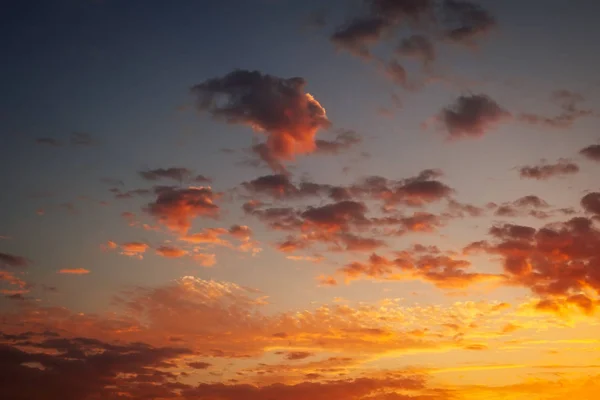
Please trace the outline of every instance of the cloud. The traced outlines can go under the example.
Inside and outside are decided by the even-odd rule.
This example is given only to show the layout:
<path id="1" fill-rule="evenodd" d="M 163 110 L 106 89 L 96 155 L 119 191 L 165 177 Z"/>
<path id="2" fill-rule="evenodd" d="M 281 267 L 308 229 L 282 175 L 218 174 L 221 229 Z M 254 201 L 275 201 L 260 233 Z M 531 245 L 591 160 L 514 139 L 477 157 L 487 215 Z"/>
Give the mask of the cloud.
<path id="1" fill-rule="evenodd" d="M 600 161 L 600 145 L 590 145 L 590 146 L 584 148 L 578 153 L 591 160 L 596 161 Z"/>
<path id="2" fill-rule="evenodd" d="M 445 39 L 451 43 L 459 43 L 474 46 L 477 38 L 486 34 L 496 26 L 496 21 L 493 16 L 479 5 L 468 1 L 450 0 L 366 0 L 366 5 L 361 13 L 337 28 L 330 38 L 335 47 L 367 60 L 374 59 L 370 49 L 377 44 L 395 36 L 396 32 L 403 32 L 408 29 L 429 32 L 432 36 Z M 409 39 L 401 48 L 404 55 L 414 56 L 429 60 L 433 60 L 430 43 L 420 40 L 425 36 L 419 35 L 414 35 L 414 40 Z"/>
<path id="3" fill-rule="evenodd" d="M 163 187 L 158 187 L 155 191 L 157 196 L 155 201 L 148 204 L 144 210 L 148 214 L 157 218 L 158 222 L 164 225 L 171 230 L 184 234 L 191 228 L 192 221 L 199 216 L 205 217 L 216 218 L 219 213 L 219 208 L 213 201 L 219 196 L 209 187 L 191 187 L 185 188 Z"/>
<path id="4" fill-rule="evenodd" d="M 239 225 L 235 224 L 237 225 L 232 225 L 229 229 L 228 233 L 236 238 L 240 240 L 245 241 L 249 240 L 252 236 L 252 230 L 247 226 L 243 225 Z"/>
<path id="5" fill-rule="evenodd" d="M 592 293 L 597 297 L 600 293 L 600 280 L 597 272 L 600 266 L 600 258 L 595 250 L 600 244 L 600 233 L 591 220 L 583 217 L 576 217 L 566 221 L 549 224 L 537 229 L 530 227 L 507 224 L 492 227 L 490 234 L 496 239 L 491 242 L 485 241 L 475 242 L 465 248 L 465 252 L 481 251 L 502 256 L 504 272 L 508 275 L 508 283 L 528 288 L 535 294 L 546 300 L 540 307 L 545 307 L 562 301 L 573 302 L 582 305 L 582 300 L 574 300 L 571 296 L 579 296 L 574 299 L 581 299 L 580 295 L 584 295 L 588 298 Z"/>
<path id="6" fill-rule="evenodd" d="M 213 78 L 195 86 L 190 90 L 197 98 L 197 106 L 200 111 L 209 113 L 215 118 L 224 120 L 229 123 L 249 125 L 256 130 L 263 132 L 267 135 L 267 146 L 272 156 L 278 159 L 292 159 L 295 154 L 315 151 L 315 136 L 319 129 L 327 129 L 330 125 L 325 110 L 314 97 L 304 91 L 306 81 L 302 78 L 281 78 L 256 71 L 236 70 L 222 77 Z"/>
<path id="7" fill-rule="evenodd" d="M 90 274 L 90 271 L 84 268 L 74 268 L 68 269 L 70 268 L 64 268 L 66 269 L 61 269 L 56 273 L 61 274 L 80 275 Z"/>
<path id="8" fill-rule="evenodd" d="M 544 162 L 542 164 L 530 166 L 523 166 L 519 168 L 520 177 L 523 178 L 541 180 L 546 180 L 553 177 L 571 175 L 575 174 L 579 172 L 579 166 L 567 159 L 559 159 L 555 164 L 548 164 Z"/>
<path id="9" fill-rule="evenodd" d="M 140 258 L 141 259 L 146 250 L 150 247 L 148 244 L 140 242 L 127 242 L 120 245 L 121 249 L 121 254 L 128 256 Z M 109 248 L 114 248 L 111 244 Z M 113 243 L 112 241 L 108 243 Z"/>
<path id="10" fill-rule="evenodd" d="M 600 216 L 600 192 L 592 192 L 585 195 L 581 200 L 581 205 L 586 212 L 598 215 Z"/>
<path id="11" fill-rule="evenodd" d="M 8 253 L 0 253 L 0 267 L 26 267 L 29 263 L 27 259 L 21 256 L 15 255 Z"/>
<path id="12" fill-rule="evenodd" d="M 192 171 L 186 168 L 180 167 L 171 167 L 169 168 L 161 168 L 150 170 L 140 171 L 139 173 L 141 177 L 147 180 L 154 181 L 161 179 L 169 179 L 174 180 L 180 182 L 186 181 L 192 175 Z"/>
<path id="13" fill-rule="evenodd" d="M 184 256 L 188 254 L 188 252 L 182 249 L 176 247 L 168 246 L 160 246 L 155 250 L 157 254 L 163 257 L 170 258 L 179 258 Z"/>
<path id="14" fill-rule="evenodd" d="M 275 156 L 269 146 L 265 143 L 259 143 L 251 147 L 251 152 L 258 156 L 259 160 L 255 160 L 249 159 L 245 164 L 252 166 L 260 166 L 260 160 L 264 161 L 269 168 L 276 173 L 288 175 L 289 173 L 286 168 L 276 155 Z"/>
<path id="15" fill-rule="evenodd" d="M 192 255 L 192 257 L 199 265 L 206 267 L 210 267 L 216 264 L 216 255 L 214 254 L 200 253 L 196 253 Z"/>
<path id="16" fill-rule="evenodd" d="M 361 143 L 362 139 L 355 131 L 351 130 L 343 130 L 339 133 L 338 133 L 334 140 L 330 141 L 322 139 L 315 140 L 316 150 L 317 153 L 328 154 L 337 154 L 343 151 L 351 148 Z"/>
<path id="17" fill-rule="evenodd" d="M 446 28 L 445 37 L 452 41 L 466 43 L 472 45 L 475 38 L 483 35 L 489 32 L 496 26 L 496 22 L 495 18 L 479 5 L 468 1 L 454 0 L 444 0 L 442 4 L 442 8 L 446 25 L 451 26 Z"/>
<path id="18" fill-rule="evenodd" d="M 279 353 L 285 355 L 285 359 L 288 360 L 294 361 L 295 360 L 301 360 L 314 356 L 314 353 L 302 351 L 294 351 L 296 352 Z"/>
<path id="19" fill-rule="evenodd" d="M 373 253 L 366 262 L 352 262 L 337 270 L 345 277 L 347 282 L 359 279 L 394 280 L 421 280 L 432 284 L 439 288 L 448 289 L 465 288 L 476 283 L 488 281 L 494 281 L 500 278 L 496 275 L 466 271 L 472 264 L 466 260 L 454 259 L 448 256 L 438 254 L 437 251 L 430 252 L 426 249 L 421 249 L 417 252 L 413 249 L 399 252 L 397 258 L 391 259 Z"/>
<path id="20" fill-rule="evenodd" d="M 345 50 L 358 57 L 369 58 L 371 57 L 369 46 L 378 42 L 383 36 L 386 29 L 390 27 L 390 23 L 385 18 L 373 17 L 356 18 L 339 28 L 331 35 L 330 40 L 338 49 Z"/>
<path id="21" fill-rule="evenodd" d="M 365 215 L 367 208 L 364 203 L 347 200 L 316 207 L 308 207 L 305 211 L 301 213 L 301 217 L 304 218 L 305 222 L 319 227 L 324 230 L 333 231 L 348 231 L 351 225 L 358 225 L 369 222 Z"/>
<path id="22" fill-rule="evenodd" d="M 450 139 L 473 138 L 482 136 L 494 128 L 501 122 L 509 118 L 510 114 L 488 96 L 481 94 L 459 96 L 454 104 L 448 107 L 443 109 L 437 117 L 447 132 Z"/>
<path id="23" fill-rule="evenodd" d="M 562 129 L 571 127 L 579 118 L 589 116 L 593 114 L 592 110 L 579 108 L 579 104 L 584 101 L 583 96 L 577 93 L 566 90 L 559 90 L 552 93 L 551 98 L 553 102 L 557 103 L 562 112 L 555 116 L 545 116 L 533 113 L 522 113 L 518 115 L 518 120 L 527 123 L 535 125 L 541 125 L 545 127 L 552 128 Z"/>
<path id="24" fill-rule="evenodd" d="M 35 141 L 36 144 L 45 145 L 53 147 L 59 147 L 63 145 L 62 141 L 61 141 L 57 139 L 47 137 L 44 137 L 40 138 L 36 138 Z"/>
<path id="25" fill-rule="evenodd" d="M 70 338 L 50 337 L 40 339 L 27 337 L 28 346 L 23 348 L 17 339 L 16 344 L 3 344 L 0 348 L 0 368 L 3 374 L 3 395 L 12 399 L 53 399 L 76 400 L 98 396 L 102 398 L 116 398 L 126 394 L 128 398 L 148 398 L 171 397 L 176 395 L 175 388 L 176 375 L 163 370 L 174 367 L 177 358 L 190 353 L 189 349 L 168 347 L 156 348 L 143 343 L 111 344 L 99 340 L 81 337 Z"/>
<path id="26" fill-rule="evenodd" d="M 194 388 L 182 391 L 182 396 L 202 400 L 219 399 L 226 400 L 250 400 L 273 399 L 298 400 L 310 399 L 317 400 L 343 399 L 352 400 L 364 400 L 368 399 L 379 400 L 402 400 L 409 399 L 404 396 L 400 397 L 380 397 L 381 393 L 392 393 L 396 391 L 409 390 L 425 390 L 425 381 L 421 377 L 413 375 L 399 376 L 387 378 L 362 378 L 339 380 L 331 380 L 323 382 L 306 382 L 295 384 L 274 384 L 266 386 L 256 386 L 239 384 L 235 385 L 211 384 L 203 383 Z M 443 392 L 437 392 L 438 399 L 444 400 Z"/>
<path id="27" fill-rule="evenodd" d="M 190 367 L 194 369 L 199 369 L 201 370 L 210 368 L 212 366 L 210 363 L 202 362 L 192 362 L 187 364 Z"/>
<path id="28" fill-rule="evenodd" d="M 491 203 L 487 206 L 490 208 L 495 208 L 494 216 L 511 217 L 530 216 L 535 218 L 544 219 L 551 216 L 551 212 L 545 210 L 550 206 L 547 202 L 539 197 L 534 195 L 526 195 L 512 202 L 506 202 L 499 205 Z"/>

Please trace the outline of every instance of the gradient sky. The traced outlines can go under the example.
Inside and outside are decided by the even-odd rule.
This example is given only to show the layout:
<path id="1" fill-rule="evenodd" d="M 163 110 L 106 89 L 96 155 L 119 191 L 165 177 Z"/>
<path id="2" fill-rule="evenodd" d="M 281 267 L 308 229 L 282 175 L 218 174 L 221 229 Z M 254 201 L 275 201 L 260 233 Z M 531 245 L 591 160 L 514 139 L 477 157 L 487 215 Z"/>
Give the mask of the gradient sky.
<path id="1" fill-rule="evenodd" d="M 523 399 L 533 400 L 592 399 L 600 390 L 600 191 L 599 78 L 597 74 L 600 3 L 594 0 L 338 0 L 157 1 L 151 0 L 6 1 L 1 17 L 0 38 L 5 56 L 0 72 L 4 95 L 0 100 L 0 185 L 0 397 L 10 399 L 372 400 Z"/>

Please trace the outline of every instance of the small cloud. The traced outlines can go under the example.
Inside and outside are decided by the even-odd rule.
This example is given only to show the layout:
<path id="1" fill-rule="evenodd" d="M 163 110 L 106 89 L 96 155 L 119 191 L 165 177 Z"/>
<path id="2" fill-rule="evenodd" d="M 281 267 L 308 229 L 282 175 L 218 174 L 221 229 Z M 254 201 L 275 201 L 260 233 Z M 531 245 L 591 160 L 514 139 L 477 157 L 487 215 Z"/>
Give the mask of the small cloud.
<path id="1" fill-rule="evenodd" d="M 555 164 L 548 164 L 544 162 L 538 165 L 519 167 L 519 173 L 521 178 L 541 180 L 546 180 L 553 177 L 571 175 L 575 174 L 579 172 L 579 166 L 567 159 L 559 159 Z"/>
<path id="2" fill-rule="evenodd" d="M 45 145 L 53 147 L 60 147 L 63 145 L 62 141 L 61 141 L 57 139 L 47 137 L 43 137 L 41 138 L 37 138 L 35 139 L 35 143 L 41 145 Z"/>
<path id="3" fill-rule="evenodd" d="M 89 274 L 90 272 L 89 270 L 82 268 L 75 268 L 71 269 L 65 268 L 67 269 L 61 269 L 56 273 L 60 274 L 79 275 Z"/>
<path id="4" fill-rule="evenodd" d="M 471 138 L 480 137 L 497 126 L 500 122 L 509 118 L 510 114 L 489 97 L 482 94 L 470 95 L 459 96 L 454 104 L 442 110 L 437 117 L 438 121 L 442 123 L 449 136 L 450 139 Z"/>

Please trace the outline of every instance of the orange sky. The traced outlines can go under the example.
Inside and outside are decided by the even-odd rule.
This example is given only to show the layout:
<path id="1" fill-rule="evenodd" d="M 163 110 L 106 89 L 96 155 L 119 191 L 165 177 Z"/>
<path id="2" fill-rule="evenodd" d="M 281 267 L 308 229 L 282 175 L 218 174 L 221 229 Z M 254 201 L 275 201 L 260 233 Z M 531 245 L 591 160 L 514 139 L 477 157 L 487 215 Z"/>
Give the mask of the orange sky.
<path id="1" fill-rule="evenodd" d="M 598 110 L 597 54 L 585 45 L 597 30 L 598 2 L 548 0 L 542 10 L 537 3 L 449 0 L 232 1 L 212 6 L 187 0 L 170 5 L 155 0 L 11 3 L 3 19 L 9 63 L 0 75 L 11 101 L 2 101 L 0 160 L 4 193 L 0 206 L 0 398 L 15 400 L 333 400 L 594 400 L 600 392 L 600 213 Z"/>

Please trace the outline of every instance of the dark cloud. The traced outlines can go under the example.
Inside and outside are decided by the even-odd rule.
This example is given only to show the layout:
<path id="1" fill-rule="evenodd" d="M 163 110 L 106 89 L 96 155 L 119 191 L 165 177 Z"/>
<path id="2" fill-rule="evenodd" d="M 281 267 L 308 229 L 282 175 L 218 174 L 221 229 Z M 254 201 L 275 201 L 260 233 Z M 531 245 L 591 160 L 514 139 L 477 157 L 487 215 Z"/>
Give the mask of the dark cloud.
<path id="1" fill-rule="evenodd" d="M 330 38 L 331 42 L 339 49 L 345 50 L 356 56 L 366 59 L 372 59 L 371 48 L 386 39 L 391 38 L 398 32 L 403 32 L 407 28 L 427 32 L 436 37 L 441 37 L 451 42 L 474 45 L 476 39 L 493 29 L 496 25 L 496 19 L 478 4 L 467 1 L 453 0 L 364 0 L 365 6 L 361 13 L 343 25 L 337 28 Z M 426 64 L 434 60 L 433 47 L 429 40 L 422 40 L 426 37 L 419 33 L 406 40 L 400 47 L 400 53 L 419 58 Z"/>
<path id="2" fill-rule="evenodd" d="M 24 267 L 28 266 L 28 260 L 21 256 L 5 253 L 0 252 L 0 267 Z"/>
<path id="3" fill-rule="evenodd" d="M 520 177 L 524 178 L 540 180 L 544 180 L 559 176 L 572 175 L 579 172 L 579 166 L 567 159 L 560 159 L 554 164 L 550 164 L 544 163 L 532 166 L 524 166 L 519 168 Z"/>
<path id="4" fill-rule="evenodd" d="M 581 205 L 586 212 L 595 214 L 600 216 L 600 192 L 592 192 L 585 195 L 581 200 Z"/>
<path id="5" fill-rule="evenodd" d="M 256 194 L 264 193 L 277 198 L 289 197 L 297 194 L 298 190 L 295 185 L 292 184 L 288 176 L 283 174 L 274 174 L 259 177 L 251 181 L 243 183 L 243 186 L 249 191 Z"/>
<path id="6" fill-rule="evenodd" d="M 527 195 L 529 196 L 524 196 L 512 202 L 507 202 L 500 205 L 499 206 L 494 203 L 492 203 L 495 209 L 494 215 L 504 217 L 511 217 L 530 216 L 541 219 L 548 218 L 551 214 L 543 209 L 548 209 L 549 205 L 546 201 L 534 195 Z"/>
<path id="7" fill-rule="evenodd" d="M 369 222 L 365 215 L 367 208 L 364 203 L 347 200 L 316 207 L 308 207 L 305 211 L 301 213 L 301 217 L 311 224 L 316 225 L 326 230 L 340 231 L 348 231 L 351 225 L 359 225 Z"/>
<path id="8" fill-rule="evenodd" d="M 455 139 L 474 137 L 481 137 L 488 131 L 494 128 L 500 122 L 508 118 L 510 114 L 489 97 L 482 94 L 459 96 L 454 104 L 442 110 L 437 119 L 442 123 L 450 138 Z"/>
<path id="9" fill-rule="evenodd" d="M 210 363 L 202 362 L 192 362 L 187 364 L 190 367 L 194 369 L 199 369 L 201 370 L 210 368 L 212 366 Z"/>
<path id="10" fill-rule="evenodd" d="M 597 145 L 591 145 L 582 149 L 579 153 L 585 157 L 591 160 L 596 161 L 600 161 L 600 145 L 596 144 Z"/>
<path id="11" fill-rule="evenodd" d="M 177 384 L 176 375 L 163 369 L 175 367 L 174 359 L 192 353 L 186 349 L 163 347 L 156 348 L 142 343 L 122 344 L 110 344 L 88 338 L 50 338 L 38 342 L 27 339 L 27 351 L 16 344 L 0 344 L 0 365 L 2 393 L 6 399 L 77 400 L 92 398 L 114 399 L 124 396 L 134 399 L 175 397 L 177 389 L 186 386 Z"/>
<path id="12" fill-rule="evenodd" d="M 313 353 L 302 351 L 294 351 L 292 352 L 282 353 L 285 354 L 285 359 L 290 360 L 300 360 L 308 358 L 315 355 Z"/>
<path id="13" fill-rule="evenodd" d="M 495 18 L 479 5 L 468 1 L 454 0 L 444 0 L 442 7 L 444 25 L 446 26 L 445 31 L 445 36 L 450 40 L 469 44 L 473 44 L 473 39 L 487 33 L 496 26 L 496 22 Z"/>
<path id="14" fill-rule="evenodd" d="M 328 128 L 330 124 L 326 116 L 325 110 L 314 97 L 304 91 L 306 81 L 302 78 L 281 78 L 256 71 L 236 70 L 222 77 L 213 78 L 195 86 L 190 90 L 197 98 L 198 110 L 211 114 L 214 118 L 221 119 L 229 123 L 248 125 L 263 132 L 268 136 L 266 144 L 272 156 L 278 159 L 291 159 L 295 154 L 315 151 L 314 139 L 318 130 Z"/>
<path id="15" fill-rule="evenodd" d="M 192 220 L 199 216 L 210 217 L 217 217 L 219 212 L 219 207 L 213 202 L 220 196 L 208 187 L 193 187 L 185 188 L 163 187 L 158 187 L 154 190 L 157 196 L 155 201 L 148 204 L 144 210 L 149 214 L 157 218 L 160 223 L 166 225 L 169 229 L 185 234 L 191 226 Z"/>
<path id="16" fill-rule="evenodd" d="M 330 39 L 333 44 L 339 49 L 345 50 L 356 56 L 367 58 L 371 57 L 369 46 L 378 42 L 382 37 L 386 29 L 390 27 L 390 22 L 382 17 L 367 17 L 354 19 L 343 26 L 337 29 Z"/>
<path id="17" fill-rule="evenodd" d="M 279 384 L 258 387 L 246 384 L 240 384 L 226 385 L 222 383 L 201 383 L 196 387 L 182 390 L 182 397 L 198 400 L 260 400 L 269 399 L 302 400 L 308 399 L 317 400 L 329 400 L 333 399 L 356 400 L 376 399 L 387 400 L 378 396 L 383 391 L 389 392 L 407 390 L 421 390 L 425 388 L 425 380 L 418 375 L 412 374 L 406 377 L 398 376 L 378 379 L 372 378 L 364 378 L 337 380 L 330 380 L 322 382 L 304 382 L 293 385 Z M 447 398 L 442 391 L 438 391 L 436 397 L 440 400 Z M 403 400 L 403 396 L 399 398 L 388 397 L 389 400 Z"/>
<path id="18" fill-rule="evenodd" d="M 140 171 L 139 174 L 141 177 L 147 180 L 154 181 L 161 179 L 169 179 L 174 180 L 180 182 L 184 181 L 190 178 L 192 174 L 192 171 L 186 168 L 180 167 L 172 167 L 168 168 L 161 168 L 150 170 Z"/>

